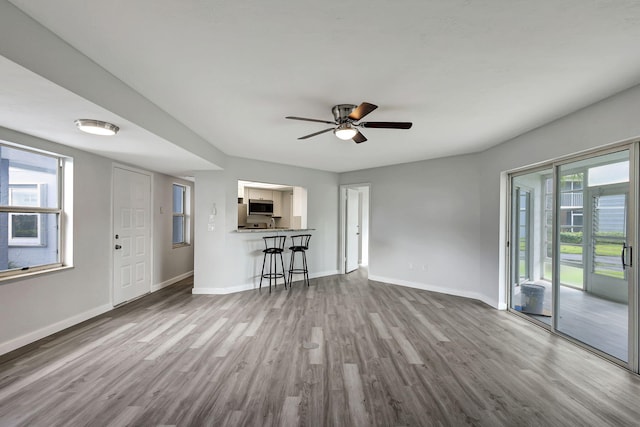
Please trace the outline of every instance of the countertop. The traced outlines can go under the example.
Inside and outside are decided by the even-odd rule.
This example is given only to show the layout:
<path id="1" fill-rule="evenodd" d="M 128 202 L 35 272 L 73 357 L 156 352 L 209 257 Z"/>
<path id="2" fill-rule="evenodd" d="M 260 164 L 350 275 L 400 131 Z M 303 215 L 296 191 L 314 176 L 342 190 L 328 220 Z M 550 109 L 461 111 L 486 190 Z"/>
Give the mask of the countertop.
<path id="1" fill-rule="evenodd" d="M 231 232 L 242 233 L 264 233 L 293 232 L 297 232 L 314 231 L 314 228 L 297 229 L 285 228 L 242 228 L 240 229 L 234 230 Z"/>

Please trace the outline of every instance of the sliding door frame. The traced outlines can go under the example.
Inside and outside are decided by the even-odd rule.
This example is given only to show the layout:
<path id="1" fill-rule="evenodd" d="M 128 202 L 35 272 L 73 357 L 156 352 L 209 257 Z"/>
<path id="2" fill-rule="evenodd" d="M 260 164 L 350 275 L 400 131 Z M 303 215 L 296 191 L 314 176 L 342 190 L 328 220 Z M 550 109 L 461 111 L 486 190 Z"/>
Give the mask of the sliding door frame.
<path id="1" fill-rule="evenodd" d="M 507 259 L 505 275 L 507 306 L 508 311 L 574 343 L 636 373 L 640 373 L 640 339 L 638 277 L 638 271 L 640 256 L 640 229 L 639 224 L 640 210 L 637 205 L 640 201 L 638 177 L 640 161 L 640 140 L 636 138 L 629 140 L 559 158 L 527 167 L 518 168 L 507 172 L 507 197 L 506 246 Z M 632 266 L 628 271 L 629 298 L 628 303 L 628 359 L 627 363 L 567 335 L 557 329 L 558 325 L 560 266 L 559 252 L 560 248 L 558 219 L 559 171 L 560 166 L 578 161 L 625 150 L 629 150 L 629 182 L 628 219 L 628 244 L 633 248 L 629 257 Z M 550 169 L 553 173 L 553 183 L 554 187 L 552 232 L 553 238 L 552 267 L 552 319 L 551 326 L 512 308 L 512 287 L 513 237 L 513 181 L 515 177 Z"/>

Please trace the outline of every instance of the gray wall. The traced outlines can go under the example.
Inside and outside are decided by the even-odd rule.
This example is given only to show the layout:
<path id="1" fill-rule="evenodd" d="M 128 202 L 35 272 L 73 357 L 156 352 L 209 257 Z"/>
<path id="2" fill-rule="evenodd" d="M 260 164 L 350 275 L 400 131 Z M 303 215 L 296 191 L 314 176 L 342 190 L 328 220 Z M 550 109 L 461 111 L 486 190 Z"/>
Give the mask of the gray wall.
<path id="1" fill-rule="evenodd" d="M 0 128 L 0 139 L 68 156 L 73 158 L 73 268 L 0 282 L 0 344 L 0 354 L 4 353 L 111 309 L 111 258 L 112 254 L 111 221 L 111 183 L 112 163 L 109 159 L 2 128 Z M 193 248 L 187 247 L 183 251 L 171 250 L 171 233 L 170 210 L 171 184 L 175 179 L 159 174 L 154 174 L 154 195 L 152 204 L 154 208 L 153 260 L 154 268 L 152 283 L 153 288 L 159 288 L 189 274 L 193 269 Z M 159 205 L 169 206 L 164 215 L 159 214 Z"/>
<path id="2" fill-rule="evenodd" d="M 194 231 L 192 226 L 189 232 L 191 245 L 173 248 L 172 241 L 172 202 L 172 189 L 174 183 L 190 187 L 190 210 L 192 219 L 195 219 L 195 198 L 194 183 L 166 175 L 155 173 L 153 188 L 154 194 L 152 199 L 154 223 L 153 237 L 154 241 L 154 263 L 153 267 L 154 289 L 173 283 L 176 278 L 185 277 L 191 274 L 193 270 L 194 248 Z"/>
<path id="3" fill-rule="evenodd" d="M 340 175 L 340 184 L 371 183 L 370 278 L 479 299 L 495 307 L 505 308 L 505 291 L 504 278 L 505 258 L 504 247 L 505 237 L 504 222 L 506 218 L 505 171 L 640 136 L 640 87 L 635 87 L 486 151 L 481 153 L 352 172 Z"/>
<path id="4" fill-rule="evenodd" d="M 342 184 L 371 183 L 370 200 L 369 275 L 371 279 L 453 293 L 486 300 L 486 291 L 478 287 L 474 274 L 479 269 L 477 253 L 483 249 L 477 237 L 479 224 L 478 205 L 480 201 L 479 166 L 476 156 L 458 156 L 449 158 L 372 169 L 342 174 L 340 178 Z"/>

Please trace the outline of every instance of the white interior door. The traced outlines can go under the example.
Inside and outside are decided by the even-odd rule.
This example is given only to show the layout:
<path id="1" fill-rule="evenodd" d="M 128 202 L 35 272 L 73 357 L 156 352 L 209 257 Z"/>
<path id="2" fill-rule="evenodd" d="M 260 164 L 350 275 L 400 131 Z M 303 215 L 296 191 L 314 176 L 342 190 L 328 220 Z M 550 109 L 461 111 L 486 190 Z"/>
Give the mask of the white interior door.
<path id="1" fill-rule="evenodd" d="M 357 190 L 349 188 L 347 188 L 346 224 L 346 252 L 345 250 L 346 256 L 345 269 L 346 273 L 356 270 L 358 267 L 359 249 L 359 194 Z"/>
<path id="2" fill-rule="evenodd" d="M 116 167 L 114 168 L 113 187 L 113 304 L 117 305 L 136 298 L 150 292 L 151 280 L 151 227 L 150 223 L 151 177 L 148 175 Z"/>

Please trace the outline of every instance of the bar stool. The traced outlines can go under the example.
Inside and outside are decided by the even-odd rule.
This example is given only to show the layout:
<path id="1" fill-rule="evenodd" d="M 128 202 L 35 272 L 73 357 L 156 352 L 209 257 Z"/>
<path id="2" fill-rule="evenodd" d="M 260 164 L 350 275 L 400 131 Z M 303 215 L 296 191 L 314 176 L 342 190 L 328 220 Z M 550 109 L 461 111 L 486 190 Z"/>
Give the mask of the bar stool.
<path id="1" fill-rule="evenodd" d="M 277 286 L 277 278 L 283 278 L 285 287 L 286 290 L 287 286 L 287 279 L 285 273 L 285 269 L 282 255 L 284 248 L 286 236 L 267 236 L 263 238 L 265 245 L 263 263 L 260 282 L 260 290 L 262 283 L 262 278 L 269 278 L 269 291 L 271 294 L 271 283 L 274 279 L 274 286 Z M 282 271 L 277 273 L 277 258 L 278 254 L 280 256 Z M 265 274 L 265 267 L 267 256 L 269 256 L 269 271 Z"/>
<path id="2" fill-rule="evenodd" d="M 289 248 L 291 252 L 291 258 L 289 268 L 289 285 L 291 288 L 292 278 L 292 274 L 303 274 L 305 282 L 309 285 L 308 269 L 306 257 L 306 252 L 309 246 L 310 234 L 305 234 L 301 235 L 297 235 L 291 236 L 292 244 Z M 298 268 L 295 268 L 295 254 L 300 253 L 302 257 L 302 266 Z"/>

